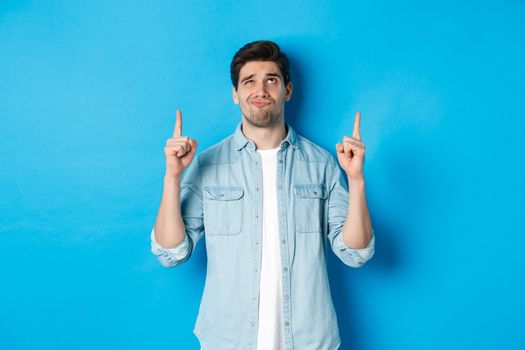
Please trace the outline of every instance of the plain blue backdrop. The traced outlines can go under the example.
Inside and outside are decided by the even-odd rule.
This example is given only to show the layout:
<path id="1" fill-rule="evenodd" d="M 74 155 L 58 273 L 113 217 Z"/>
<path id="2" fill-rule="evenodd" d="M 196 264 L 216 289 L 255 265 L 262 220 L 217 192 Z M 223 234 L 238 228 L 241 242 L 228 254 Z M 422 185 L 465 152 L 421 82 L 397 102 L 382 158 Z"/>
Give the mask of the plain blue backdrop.
<path id="1" fill-rule="evenodd" d="M 267 39 L 276 41 L 290 57 L 295 91 L 285 115 L 298 132 L 334 153 L 336 143 L 351 133 L 355 111 L 362 111 L 361 134 L 367 149 L 365 168 L 367 199 L 377 238 L 376 256 L 360 269 L 347 268 L 331 253 L 328 265 L 344 350 L 419 349 L 525 349 L 524 188 L 525 3 L 521 1 L 263 1 L 4 1 L 0 2 L 0 349 L 198 349 L 198 343 L 192 332 L 205 280 L 206 260 L 203 240 L 188 263 L 173 269 L 163 268 L 151 253 L 149 237 L 160 202 L 165 164 L 163 146 L 172 133 L 177 107 L 184 111 L 183 133 L 199 140 L 201 152 L 231 133 L 241 117 L 237 106 L 232 103 L 229 64 L 235 51 L 250 40 Z"/>

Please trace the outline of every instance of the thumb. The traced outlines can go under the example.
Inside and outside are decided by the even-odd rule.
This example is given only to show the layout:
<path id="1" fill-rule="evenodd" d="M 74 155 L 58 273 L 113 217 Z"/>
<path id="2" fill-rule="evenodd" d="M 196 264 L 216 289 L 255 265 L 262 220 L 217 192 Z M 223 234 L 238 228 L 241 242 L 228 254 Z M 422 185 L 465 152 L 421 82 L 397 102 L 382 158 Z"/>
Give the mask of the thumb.
<path id="1" fill-rule="evenodd" d="M 190 139 L 189 142 L 192 149 L 191 150 L 191 151 L 195 151 L 195 149 L 196 149 L 198 145 L 198 141 L 193 139 Z"/>

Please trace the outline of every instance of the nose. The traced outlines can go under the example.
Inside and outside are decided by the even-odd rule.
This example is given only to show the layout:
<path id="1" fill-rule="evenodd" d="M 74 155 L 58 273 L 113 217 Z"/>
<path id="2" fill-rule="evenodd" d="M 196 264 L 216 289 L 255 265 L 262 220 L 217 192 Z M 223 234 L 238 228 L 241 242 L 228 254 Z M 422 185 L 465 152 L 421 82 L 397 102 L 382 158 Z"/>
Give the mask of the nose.
<path id="1" fill-rule="evenodd" d="M 259 81 L 256 86 L 256 91 L 255 95 L 257 96 L 264 97 L 268 97 L 267 87 L 264 81 Z"/>

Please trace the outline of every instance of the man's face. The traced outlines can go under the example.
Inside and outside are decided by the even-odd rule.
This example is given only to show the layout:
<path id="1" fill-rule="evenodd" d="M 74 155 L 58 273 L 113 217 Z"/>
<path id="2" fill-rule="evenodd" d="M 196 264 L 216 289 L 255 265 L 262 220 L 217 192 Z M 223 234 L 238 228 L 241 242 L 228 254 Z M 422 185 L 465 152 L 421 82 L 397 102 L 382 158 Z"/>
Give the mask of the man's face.
<path id="1" fill-rule="evenodd" d="M 284 79 L 277 64 L 272 61 L 250 61 L 243 66 L 239 73 L 239 79 L 237 91 L 233 85 L 232 87 L 233 99 L 236 104 L 240 104 L 240 109 L 246 121 L 255 126 L 260 127 L 268 127 L 276 125 L 284 120 L 284 102 L 290 100 L 292 92 L 292 86 L 290 82 L 284 87 Z"/>

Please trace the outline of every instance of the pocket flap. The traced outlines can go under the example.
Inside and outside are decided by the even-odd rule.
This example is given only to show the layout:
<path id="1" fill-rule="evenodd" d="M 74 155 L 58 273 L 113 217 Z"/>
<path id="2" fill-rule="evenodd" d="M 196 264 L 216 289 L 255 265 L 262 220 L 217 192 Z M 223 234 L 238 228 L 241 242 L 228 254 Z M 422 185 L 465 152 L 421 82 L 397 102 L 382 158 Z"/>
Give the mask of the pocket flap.
<path id="1" fill-rule="evenodd" d="M 320 198 L 324 199 L 328 196 L 323 185 L 321 184 L 303 184 L 301 185 L 296 185 L 294 188 L 294 193 L 295 195 L 300 197 L 315 198 Z"/>
<path id="2" fill-rule="evenodd" d="M 215 200 L 235 200 L 240 199 L 243 195 L 244 190 L 240 187 L 203 187 L 203 193 L 205 198 Z"/>

